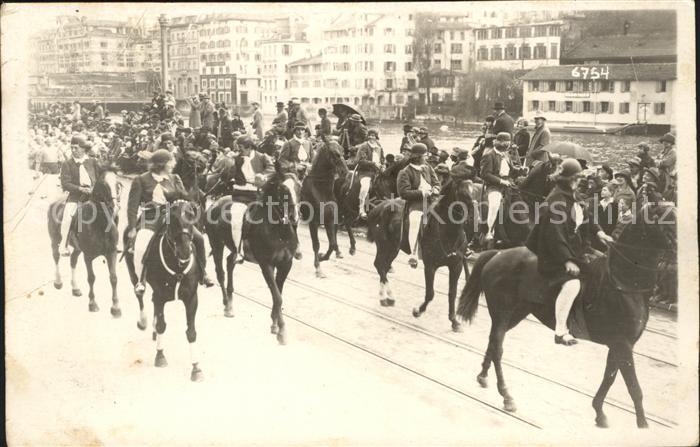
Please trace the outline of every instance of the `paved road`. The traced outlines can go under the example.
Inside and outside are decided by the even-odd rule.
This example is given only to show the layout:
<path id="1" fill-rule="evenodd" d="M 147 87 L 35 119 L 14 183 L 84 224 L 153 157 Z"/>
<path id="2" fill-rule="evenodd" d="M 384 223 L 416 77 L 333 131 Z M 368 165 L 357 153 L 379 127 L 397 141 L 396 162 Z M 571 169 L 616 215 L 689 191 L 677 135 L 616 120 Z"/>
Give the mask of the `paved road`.
<path id="1" fill-rule="evenodd" d="M 6 243 L 6 290 L 9 436 L 17 444 L 140 444 L 197 445 L 217 443 L 249 444 L 258 441 L 291 444 L 428 444 L 503 443 L 517 435 L 529 440 L 565 439 L 610 444 L 629 442 L 631 432 L 650 444 L 667 443 L 677 421 L 674 321 L 655 314 L 649 324 L 656 332 L 647 332 L 639 343 L 636 358 L 648 413 L 653 418 L 650 431 L 637 432 L 625 387 L 620 378 L 611 390 L 607 410 L 613 430 L 594 430 L 590 398 L 602 376 L 605 349 L 587 342 L 570 349 L 553 345 L 551 332 L 535 322 L 524 322 L 509 334 L 505 347 L 505 373 L 519 410 L 512 416 L 503 412 L 495 384 L 483 390 L 475 382 L 490 323 L 485 308 L 480 309 L 476 322 L 459 335 L 448 330 L 446 297 L 440 293 L 420 321 L 412 318 L 410 310 L 422 301 L 422 275 L 407 268 L 403 257 L 397 260 L 392 280 L 398 303 L 392 310 L 378 307 L 377 279 L 370 262 L 375 248 L 361 239 L 356 256 L 325 263 L 327 279 L 314 278 L 307 229 L 300 230 L 305 259 L 296 263 L 284 292 L 289 345 L 280 347 L 268 330 L 270 295 L 256 266 L 245 264 L 236 269 L 235 319 L 225 319 L 218 289 L 201 289 L 197 322 L 204 383 L 191 383 L 183 306 L 177 302 L 165 306 L 168 325 L 164 344 L 170 367 L 158 370 L 152 366 L 155 348 L 149 333 L 136 330 L 137 308 L 123 263 L 119 270 L 122 319 L 111 319 L 106 265 L 96 261 L 98 313 L 87 312 L 87 298 L 70 296 L 68 264 L 63 260 L 64 289 L 56 291 L 51 285 L 53 270 L 44 215 L 49 201 L 58 194 L 55 178 L 46 178 L 16 219 L 5 222 L 6 231 L 13 231 Z M 77 275 L 86 293 L 85 269 L 80 262 Z M 437 291 L 446 291 L 446 278 L 438 275 Z M 37 186 L 27 181 L 25 190 Z"/>

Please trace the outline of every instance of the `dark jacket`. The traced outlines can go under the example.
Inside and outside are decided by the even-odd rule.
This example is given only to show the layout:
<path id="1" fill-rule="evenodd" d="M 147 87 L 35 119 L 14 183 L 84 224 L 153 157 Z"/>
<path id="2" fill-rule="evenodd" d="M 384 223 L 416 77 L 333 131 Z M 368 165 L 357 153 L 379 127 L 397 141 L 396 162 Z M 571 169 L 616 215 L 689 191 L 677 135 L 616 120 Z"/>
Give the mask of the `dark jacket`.
<path id="1" fill-rule="evenodd" d="M 332 131 L 331 124 L 330 120 L 326 117 L 325 117 L 321 119 L 321 124 L 320 122 L 321 128 L 321 133 L 328 136 L 331 135 Z"/>
<path id="2" fill-rule="evenodd" d="M 426 136 L 418 141 L 419 142 L 426 145 L 426 146 L 428 150 L 428 154 L 436 154 L 440 151 L 439 150 L 434 143 L 432 139 Z"/>
<path id="3" fill-rule="evenodd" d="M 287 173 L 296 173 L 297 164 L 301 162 L 299 155 L 299 151 L 303 144 L 294 138 L 293 138 L 284 143 L 282 148 L 278 159 L 279 159 L 283 166 L 283 171 Z M 311 150 L 311 146 L 309 142 L 305 140 L 304 149 L 307 153 L 307 157 L 306 162 L 311 162 L 312 155 Z"/>
<path id="4" fill-rule="evenodd" d="M 512 166 L 509 158 L 506 154 L 502 155 L 495 150 L 488 150 L 483 155 L 480 164 L 480 176 L 484 181 L 486 185 L 493 186 L 500 186 L 500 182 L 502 178 L 500 175 L 500 170 L 501 162 L 504 157 L 512 171 Z"/>
<path id="5" fill-rule="evenodd" d="M 528 154 L 535 150 L 550 144 L 551 134 L 548 128 L 544 124 L 541 128 L 536 128 L 533 134 L 529 145 Z"/>
<path id="6" fill-rule="evenodd" d="M 379 155 L 379 163 L 383 165 L 384 163 L 384 154 L 383 149 L 380 144 L 375 150 L 370 146 L 368 142 L 365 142 L 357 147 L 357 153 L 355 158 L 355 162 L 357 166 L 357 173 L 374 173 L 377 169 L 372 160 L 374 151 L 378 151 Z"/>
<path id="7" fill-rule="evenodd" d="M 433 188 L 440 185 L 440 181 L 431 166 L 424 164 L 419 171 L 409 165 L 400 171 L 397 178 L 397 189 L 399 196 L 407 202 L 407 208 L 412 209 L 421 209 L 423 201 L 423 195 L 419 188 L 422 176 Z"/>
<path id="8" fill-rule="evenodd" d="M 251 166 L 255 174 L 263 174 L 268 179 L 274 174 L 275 170 L 272 162 L 267 155 L 254 151 L 251 154 Z M 242 171 L 242 168 L 244 160 L 242 156 L 238 156 L 234 158 L 235 162 L 235 170 L 233 180 L 235 185 L 246 185 L 247 181 Z M 262 184 L 256 184 L 255 186 L 259 188 L 263 186 Z"/>
<path id="9" fill-rule="evenodd" d="M 530 135 L 527 129 L 522 128 L 517 131 L 513 137 L 513 144 L 517 145 L 517 150 L 520 157 L 524 157 L 529 149 L 530 139 Z"/>
<path id="10" fill-rule="evenodd" d="M 69 192 L 67 201 L 72 202 L 84 201 L 88 199 L 87 195 L 82 193 L 79 189 L 81 187 L 80 182 L 80 177 L 79 166 L 72 157 L 62 163 L 60 179 L 63 190 Z M 84 162 L 85 168 L 91 180 L 91 185 L 93 187 L 98 177 L 99 169 L 96 160 L 88 157 Z"/>
<path id="11" fill-rule="evenodd" d="M 503 114 L 495 118 L 495 119 L 491 133 L 495 135 L 501 132 L 505 132 L 509 133 L 512 137 L 514 129 L 514 121 L 512 117 L 506 113 Z"/>
<path id="12" fill-rule="evenodd" d="M 546 206 L 539 207 L 540 213 L 539 218 L 526 242 L 526 247 L 538 256 L 538 272 L 544 276 L 550 278 L 566 279 L 565 263 L 570 260 L 580 266 L 584 264 L 583 256 L 588 246 L 588 241 L 592 235 L 600 231 L 600 227 L 590 219 L 586 220 L 589 216 L 584 216 L 584 223 L 575 231 L 576 225 L 572 210 L 575 202 L 573 190 L 557 185 L 545 201 Z"/>
<path id="13" fill-rule="evenodd" d="M 153 193 L 157 183 L 149 171 L 135 178 L 132 183 L 130 188 L 128 200 L 127 215 L 129 228 L 135 228 L 138 223 L 138 211 L 140 206 L 144 205 L 143 218 L 149 222 L 153 222 L 158 210 L 158 205 L 153 203 Z M 172 174 L 161 183 L 166 200 L 169 202 L 187 197 L 187 193 L 180 177 L 176 174 Z"/>

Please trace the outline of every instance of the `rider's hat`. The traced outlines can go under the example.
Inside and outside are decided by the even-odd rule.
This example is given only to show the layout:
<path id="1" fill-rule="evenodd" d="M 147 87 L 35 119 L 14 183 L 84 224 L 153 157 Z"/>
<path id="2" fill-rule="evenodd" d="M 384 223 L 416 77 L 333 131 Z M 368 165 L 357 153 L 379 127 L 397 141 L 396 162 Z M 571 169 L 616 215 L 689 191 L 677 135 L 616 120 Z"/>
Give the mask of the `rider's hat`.
<path id="1" fill-rule="evenodd" d="M 499 132 L 496 137 L 496 141 L 511 141 L 511 134 L 507 132 Z"/>
<path id="2" fill-rule="evenodd" d="M 450 176 L 455 180 L 462 180 L 473 179 L 475 175 L 475 169 L 469 166 L 465 163 L 456 163 L 452 168 L 450 172 Z"/>
<path id="3" fill-rule="evenodd" d="M 358 114 L 351 114 L 349 118 L 350 121 L 359 122 L 363 121 L 362 120 L 361 116 Z"/>
<path id="4" fill-rule="evenodd" d="M 666 133 L 659 141 L 663 143 L 664 142 L 669 142 L 673 144 L 675 144 L 675 137 L 674 135 L 670 133 Z"/>
<path id="5" fill-rule="evenodd" d="M 367 131 L 367 135 L 373 134 L 377 140 L 379 139 L 379 135 L 377 130 L 375 129 L 370 129 Z"/>
<path id="6" fill-rule="evenodd" d="M 240 147 L 255 147 L 255 144 L 251 137 L 247 135 L 242 135 L 236 140 L 236 144 Z"/>
<path id="7" fill-rule="evenodd" d="M 569 180 L 574 178 L 582 172 L 582 168 L 580 164 L 577 160 L 572 158 L 568 158 L 562 162 L 561 166 L 561 170 L 558 176 L 559 179 Z"/>
<path id="8" fill-rule="evenodd" d="M 306 127 L 306 126 L 303 122 L 299 121 L 297 121 L 294 126 L 294 129 L 299 129 L 297 128 L 305 129 Z"/>
<path id="9" fill-rule="evenodd" d="M 154 152 L 150 158 L 150 162 L 153 164 L 165 164 L 172 160 L 172 155 L 168 150 L 164 149 L 159 149 Z"/>
<path id="10" fill-rule="evenodd" d="M 417 143 L 413 145 L 412 145 L 410 150 L 411 156 L 416 156 L 425 155 L 427 152 L 427 147 L 425 144 L 421 143 Z"/>

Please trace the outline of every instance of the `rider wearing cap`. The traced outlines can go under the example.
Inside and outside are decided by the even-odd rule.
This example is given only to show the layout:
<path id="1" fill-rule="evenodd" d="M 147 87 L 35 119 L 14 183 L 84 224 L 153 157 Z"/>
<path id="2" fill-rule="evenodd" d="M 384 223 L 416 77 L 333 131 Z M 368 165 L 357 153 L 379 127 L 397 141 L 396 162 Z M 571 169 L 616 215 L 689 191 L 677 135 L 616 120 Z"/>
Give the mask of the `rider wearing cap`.
<path id="1" fill-rule="evenodd" d="M 440 190 L 439 180 L 433 169 L 426 162 L 427 147 L 421 143 L 417 143 L 412 146 L 408 165 L 399 172 L 397 179 L 397 189 L 400 197 L 406 201 L 406 207 L 408 214 L 409 225 L 408 234 L 411 253 L 408 264 L 413 268 L 417 268 L 418 235 L 425 207 L 430 196 L 439 194 Z"/>
<path id="2" fill-rule="evenodd" d="M 98 175 L 98 166 L 96 160 L 87 156 L 86 151 L 90 147 L 88 142 L 81 135 L 76 135 L 71 138 L 71 157 L 64 161 L 61 168 L 60 177 L 61 185 L 64 191 L 69 192 L 64 208 L 61 225 L 61 230 L 62 240 L 64 244 L 60 253 L 64 256 L 70 255 L 70 251 L 68 247 L 68 235 L 70 228 L 71 221 L 77 210 L 80 202 L 84 202 L 88 199 Z"/>
<path id="3" fill-rule="evenodd" d="M 496 137 L 493 149 L 487 150 L 484 154 L 480 164 L 480 176 L 485 183 L 488 203 L 487 226 L 488 228 L 485 240 L 489 241 L 493 239 L 496 219 L 502 200 L 505 189 L 511 186 L 510 178 L 512 166 L 510 158 L 507 152 L 511 142 L 511 135 L 507 132 L 501 132 Z"/>
<path id="4" fill-rule="evenodd" d="M 562 161 L 560 173 L 556 178 L 556 185 L 545 201 L 543 207 L 539 207 L 540 216 L 526 242 L 526 247 L 538 256 L 538 272 L 547 279 L 550 286 L 562 285 L 555 306 L 555 343 L 569 346 L 578 342 L 568 333 L 567 320 L 571 307 L 581 288 L 579 277 L 580 270 L 585 264 L 584 256 L 587 238 L 594 233 L 605 244 L 613 241 L 592 219 L 586 219 L 584 207 L 575 199 L 575 188 L 582 170 L 579 162 L 573 158 Z"/>
<path id="5" fill-rule="evenodd" d="M 133 248 L 134 262 L 134 269 L 139 278 L 134 290 L 137 295 L 142 295 L 145 290 L 145 275 L 144 260 L 153 235 L 162 227 L 165 214 L 163 210 L 168 203 L 187 197 L 187 193 L 179 176 L 172 173 L 175 161 L 170 152 L 165 149 L 159 149 L 153 153 L 149 160 L 149 171 L 135 178 L 130 187 L 127 212 L 128 224 L 127 236 Z M 206 258 L 203 237 L 197 228 L 193 226 L 193 242 L 201 273 L 200 282 L 208 287 L 213 286 L 213 282 L 206 275 Z M 139 216 L 139 208 L 144 209 Z"/>
<path id="6" fill-rule="evenodd" d="M 369 193 L 371 182 L 375 175 L 383 168 L 384 162 L 384 154 L 382 146 L 378 142 L 379 138 L 377 129 L 370 129 L 367 133 L 367 141 L 357 146 L 357 153 L 355 158 L 356 168 L 356 173 L 359 179 L 360 184 L 359 201 L 359 216 L 364 220 L 367 216 L 365 208 L 366 199 Z"/>

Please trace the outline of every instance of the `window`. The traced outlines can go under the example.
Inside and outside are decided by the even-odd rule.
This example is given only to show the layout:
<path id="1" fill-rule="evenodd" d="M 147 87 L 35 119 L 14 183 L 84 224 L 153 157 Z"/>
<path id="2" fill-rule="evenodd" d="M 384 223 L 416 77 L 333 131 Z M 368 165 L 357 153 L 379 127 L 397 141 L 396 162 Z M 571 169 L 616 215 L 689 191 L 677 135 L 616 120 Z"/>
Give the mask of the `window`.
<path id="1" fill-rule="evenodd" d="M 439 95 L 436 93 L 434 93 L 430 96 L 432 96 L 432 103 L 439 103 Z"/>
<path id="2" fill-rule="evenodd" d="M 405 71 L 412 71 L 413 67 L 412 66 L 412 62 L 406 62 L 405 65 Z"/>
<path id="3" fill-rule="evenodd" d="M 600 112 L 603 113 L 609 113 L 610 109 L 609 107 L 610 103 L 608 102 L 601 102 L 600 105 Z"/>
<path id="4" fill-rule="evenodd" d="M 654 103 L 654 113 L 657 115 L 661 115 L 665 114 L 665 103 Z"/>
<path id="5" fill-rule="evenodd" d="M 396 63 L 394 62 L 385 62 L 384 69 L 385 72 L 392 72 L 396 71 Z"/>
<path id="6" fill-rule="evenodd" d="M 231 102 L 231 93 L 232 92 L 229 91 L 225 92 L 225 102 L 228 104 L 232 103 Z"/>
<path id="7" fill-rule="evenodd" d="M 393 44 L 385 44 L 384 47 L 384 52 L 386 53 L 393 54 L 396 52 L 395 49 L 395 45 Z"/>
<path id="8" fill-rule="evenodd" d="M 441 44 L 439 43 L 435 43 L 434 46 L 434 53 L 441 53 Z"/>
<path id="9" fill-rule="evenodd" d="M 491 59 L 494 60 L 501 60 L 502 58 L 502 51 L 500 47 L 498 46 L 491 48 Z"/>
<path id="10" fill-rule="evenodd" d="M 519 30 L 520 37 L 531 37 L 531 34 L 532 28 L 528 26 L 524 27 L 521 27 Z"/>
<path id="11" fill-rule="evenodd" d="M 407 89 L 411 90 L 415 90 L 416 88 L 416 80 L 414 79 L 408 79 L 407 82 Z"/>
<path id="12" fill-rule="evenodd" d="M 614 81 L 600 81 L 600 91 L 603 92 L 609 92 L 613 93 L 614 91 Z"/>
<path id="13" fill-rule="evenodd" d="M 656 92 L 666 92 L 667 90 L 667 86 L 666 82 L 668 82 L 664 80 L 662 81 L 657 81 L 656 90 Z M 663 113 L 664 112 L 660 113 L 663 114 Z M 662 104 L 664 103 L 659 103 Z"/>
<path id="14" fill-rule="evenodd" d="M 584 101 L 583 104 L 583 112 L 588 113 L 592 112 L 591 111 L 591 102 L 589 101 Z"/>
<path id="15" fill-rule="evenodd" d="M 524 44 L 520 49 L 520 59 L 531 59 L 531 49 L 528 44 Z"/>
<path id="16" fill-rule="evenodd" d="M 488 30 L 484 29 L 480 29 L 482 30 L 477 30 L 477 40 L 483 40 L 488 39 Z"/>
<path id="17" fill-rule="evenodd" d="M 453 70 L 461 71 L 462 69 L 462 60 L 451 60 L 450 63 L 450 69 Z"/>
<path id="18" fill-rule="evenodd" d="M 405 54 L 412 54 L 412 44 L 411 46 L 410 44 L 405 46 Z"/>
<path id="19" fill-rule="evenodd" d="M 460 40 L 464 41 L 465 39 L 465 33 L 466 32 L 462 31 L 460 33 Z"/>
<path id="20" fill-rule="evenodd" d="M 547 81 L 548 87 L 548 91 L 556 91 L 556 81 Z"/>
<path id="21" fill-rule="evenodd" d="M 544 44 L 537 44 L 535 48 L 534 49 L 534 58 L 537 59 L 546 59 L 546 48 Z"/>
<path id="22" fill-rule="evenodd" d="M 228 89 L 226 90 L 231 89 L 231 80 L 232 79 L 229 78 L 225 79 L 225 88 Z"/>
<path id="23" fill-rule="evenodd" d="M 550 59 L 557 59 L 558 57 L 558 44 L 556 43 L 552 43 L 550 49 Z"/>
<path id="24" fill-rule="evenodd" d="M 212 91 L 213 90 L 216 88 L 216 80 L 214 79 L 210 79 L 209 82 L 209 87 Z"/>
<path id="25" fill-rule="evenodd" d="M 499 28 L 495 28 L 491 30 L 491 38 L 494 39 L 498 39 L 502 38 L 503 32 L 502 34 L 503 29 Z"/>
<path id="26" fill-rule="evenodd" d="M 622 81 L 621 88 L 621 92 L 629 92 L 630 90 L 631 82 L 629 81 Z"/>
<path id="27" fill-rule="evenodd" d="M 573 110 L 573 102 L 571 101 L 565 101 L 565 106 L 564 111 L 567 112 L 572 112 Z"/>
<path id="28" fill-rule="evenodd" d="M 532 92 L 536 92 L 540 90 L 539 87 L 540 82 L 538 81 L 530 81 L 530 91 Z"/>
<path id="29" fill-rule="evenodd" d="M 462 44 L 458 44 L 455 43 L 451 44 L 451 53 L 454 54 L 461 54 L 462 52 Z"/>
<path id="30" fill-rule="evenodd" d="M 106 48 L 108 47 L 108 43 L 106 42 L 100 42 L 100 47 L 102 48 Z"/>
<path id="31" fill-rule="evenodd" d="M 217 84 L 218 89 L 224 90 L 224 79 L 220 78 L 219 78 L 217 82 L 218 86 Z"/>
<path id="32" fill-rule="evenodd" d="M 549 25 L 549 35 L 552 36 L 559 36 L 560 34 L 560 30 L 559 26 L 555 25 L 551 25 L 550 27 Z"/>
<path id="33" fill-rule="evenodd" d="M 374 88 L 373 83 L 373 79 L 365 79 L 364 82 L 365 89 L 370 89 Z"/>
<path id="34" fill-rule="evenodd" d="M 441 68 L 441 60 L 437 59 L 436 58 L 433 62 L 433 67 L 439 69 Z"/>
<path id="35" fill-rule="evenodd" d="M 630 109 L 630 104 L 627 102 L 622 102 L 624 103 L 619 103 L 619 113 L 622 114 L 628 114 Z"/>
<path id="36" fill-rule="evenodd" d="M 504 59 L 507 60 L 515 60 L 516 58 L 516 50 L 515 46 L 511 44 L 506 47 L 504 53 Z"/>
<path id="37" fill-rule="evenodd" d="M 539 108 L 540 104 L 538 100 L 533 100 L 531 106 L 531 110 L 539 110 Z"/>
<path id="38" fill-rule="evenodd" d="M 386 89 L 393 89 L 393 79 L 386 79 Z"/>
<path id="39" fill-rule="evenodd" d="M 480 47 L 477 52 L 477 60 L 488 60 L 488 49 L 485 47 Z"/>
<path id="40" fill-rule="evenodd" d="M 535 37 L 542 37 L 547 35 L 547 26 L 535 26 Z"/>
<path id="41" fill-rule="evenodd" d="M 557 110 L 556 109 L 556 101 L 548 101 L 548 110 L 553 111 Z"/>
<path id="42" fill-rule="evenodd" d="M 241 87 L 243 87 L 247 86 L 247 80 L 245 79 L 240 79 L 240 83 L 239 81 Z"/>
<path id="43" fill-rule="evenodd" d="M 517 36 L 517 28 L 513 28 L 515 27 L 511 28 L 507 28 L 505 33 L 505 37 L 508 38 L 516 38 Z"/>
<path id="44" fill-rule="evenodd" d="M 565 91 L 570 92 L 574 90 L 574 81 L 565 81 Z"/>

